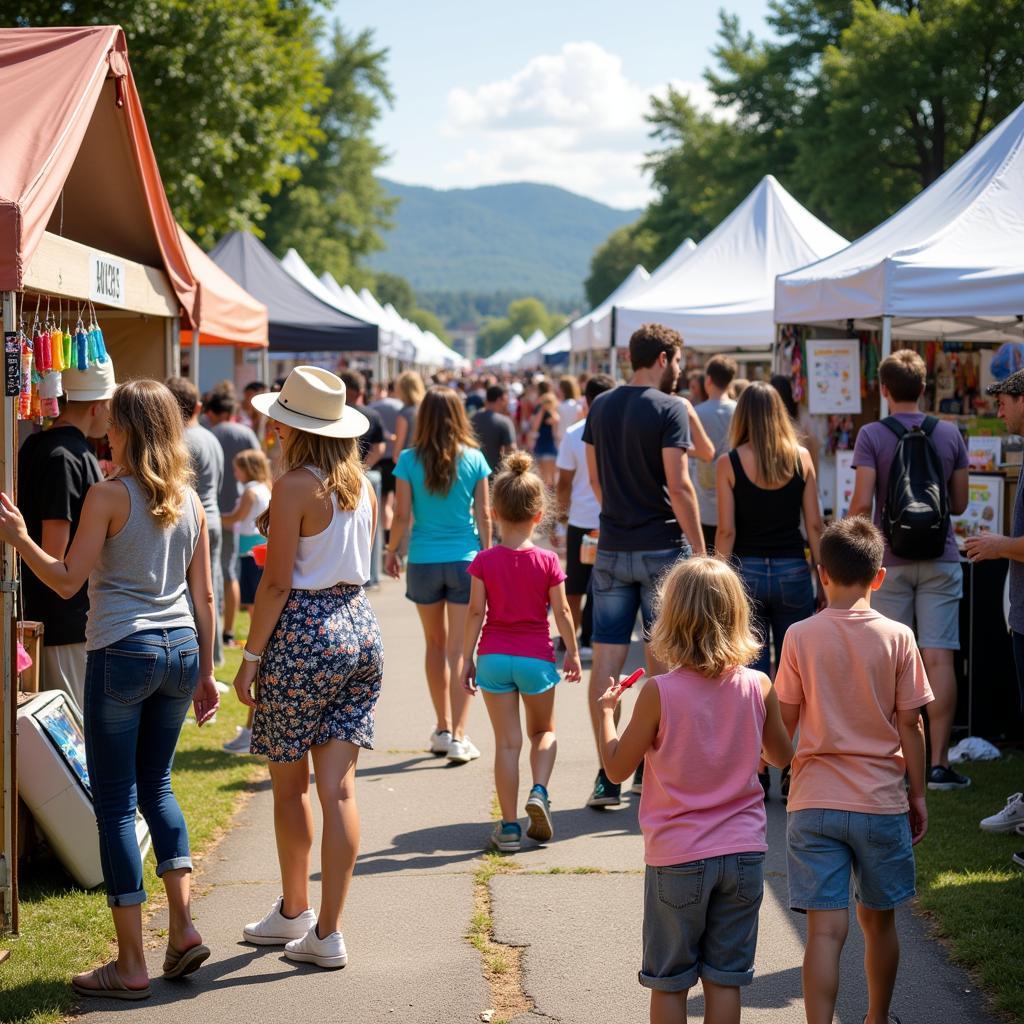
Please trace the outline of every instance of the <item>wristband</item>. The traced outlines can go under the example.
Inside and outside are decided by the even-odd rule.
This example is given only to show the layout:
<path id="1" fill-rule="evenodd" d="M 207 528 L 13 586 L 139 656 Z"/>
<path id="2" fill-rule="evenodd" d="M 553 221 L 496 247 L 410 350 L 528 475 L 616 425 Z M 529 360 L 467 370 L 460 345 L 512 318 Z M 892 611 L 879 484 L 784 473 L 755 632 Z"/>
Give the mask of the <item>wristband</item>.
<path id="1" fill-rule="evenodd" d="M 243 660 L 250 663 L 258 663 L 261 661 L 262 655 L 258 655 L 251 652 L 244 646 L 241 651 L 241 655 Z"/>

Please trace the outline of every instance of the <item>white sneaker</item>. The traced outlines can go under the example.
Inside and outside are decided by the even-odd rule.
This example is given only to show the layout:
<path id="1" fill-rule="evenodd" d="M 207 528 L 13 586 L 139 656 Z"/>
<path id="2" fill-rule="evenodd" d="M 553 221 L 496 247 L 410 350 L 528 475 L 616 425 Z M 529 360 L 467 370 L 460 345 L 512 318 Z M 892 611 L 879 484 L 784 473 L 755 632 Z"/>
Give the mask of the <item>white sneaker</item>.
<path id="1" fill-rule="evenodd" d="M 1005 807 L 999 812 L 982 820 L 979 825 L 982 830 L 992 833 L 1012 833 L 1020 826 L 1024 825 L 1024 796 L 1020 793 L 1015 793 L 1008 799 Z"/>
<path id="2" fill-rule="evenodd" d="M 447 730 L 440 731 L 436 730 L 430 735 L 429 748 L 431 753 L 437 756 L 447 755 L 452 743 L 452 734 Z"/>
<path id="3" fill-rule="evenodd" d="M 322 968 L 333 969 L 345 968 L 347 961 L 347 953 L 342 933 L 335 931 L 322 939 L 317 936 L 315 923 L 303 937 L 287 942 L 284 955 L 288 960 L 312 963 Z"/>
<path id="4" fill-rule="evenodd" d="M 465 764 L 472 760 L 480 757 L 480 751 L 473 743 L 467 734 L 461 740 L 453 738 L 449 749 L 447 755 L 448 760 L 458 764 Z"/>
<path id="5" fill-rule="evenodd" d="M 316 916 L 312 909 L 307 909 L 295 918 L 288 918 L 282 914 L 283 897 L 279 897 L 267 915 L 260 921 L 247 924 L 243 929 L 244 941 L 259 945 L 283 945 L 294 939 L 300 939 L 316 926 Z"/>
<path id="6" fill-rule="evenodd" d="M 250 753 L 251 737 L 251 729 L 243 726 L 236 729 L 236 737 L 223 745 L 222 749 L 227 752 L 235 754 L 246 755 Z"/>
<path id="7" fill-rule="evenodd" d="M 215 680 L 215 687 L 219 693 L 226 693 L 230 692 L 234 688 L 218 680 Z"/>

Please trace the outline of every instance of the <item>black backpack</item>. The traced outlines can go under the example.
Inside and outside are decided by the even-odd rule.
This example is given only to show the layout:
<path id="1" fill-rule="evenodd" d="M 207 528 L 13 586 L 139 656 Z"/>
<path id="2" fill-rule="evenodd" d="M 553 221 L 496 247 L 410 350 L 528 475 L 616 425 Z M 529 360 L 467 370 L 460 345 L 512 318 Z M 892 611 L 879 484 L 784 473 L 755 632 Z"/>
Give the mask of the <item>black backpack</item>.
<path id="1" fill-rule="evenodd" d="M 947 487 L 941 458 L 930 438 L 939 421 L 933 416 L 926 416 L 920 425 L 909 430 L 894 417 L 890 416 L 881 421 L 898 439 L 892 462 L 882 514 L 882 528 L 894 555 L 911 560 L 931 560 L 941 556 L 946 546 L 950 522 Z"/>

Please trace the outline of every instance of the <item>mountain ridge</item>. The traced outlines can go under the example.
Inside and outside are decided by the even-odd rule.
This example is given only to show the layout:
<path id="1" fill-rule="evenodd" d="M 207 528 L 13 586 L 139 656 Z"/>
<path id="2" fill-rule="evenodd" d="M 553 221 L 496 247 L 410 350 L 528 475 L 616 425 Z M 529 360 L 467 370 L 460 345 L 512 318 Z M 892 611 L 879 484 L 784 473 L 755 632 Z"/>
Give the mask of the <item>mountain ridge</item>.
<path id="1" fill-rule="evenodd" d="M 398 274 L 406 278 L 418 293 L 472 293 L 517 292 L 568 304 L 580 300 L 592 252 L 615 229 L 636 219 L 642 211 L 617 209 L 553 185 L 523 182 L 448 189 L 398 183 L 381 177 L 385 189 L 400 200 L 394 216 L 395 227 L 384 235 L 387 249 L 371 258 L 372 269 Z"/>

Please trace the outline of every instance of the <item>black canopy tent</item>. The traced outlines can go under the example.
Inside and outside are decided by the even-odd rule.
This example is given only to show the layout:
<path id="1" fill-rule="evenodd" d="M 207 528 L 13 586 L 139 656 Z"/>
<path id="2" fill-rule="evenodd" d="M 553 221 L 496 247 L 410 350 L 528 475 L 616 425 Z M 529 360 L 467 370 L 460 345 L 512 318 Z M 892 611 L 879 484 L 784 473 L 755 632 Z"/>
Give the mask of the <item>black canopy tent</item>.
<path id="1" fill-rule="evenodd" d="M 269 317 L 269 349 L 271 353 L 305 353 L 334 351 L 357 352 L 378 352 L 378 327 L 343 313 L 325 303 L 308 291 L 284 270 L 272 253 L 250 232 L 234 232 L 221 239 L 210 255 L 213 261 L 248 292 L 267 306 Z"/>

